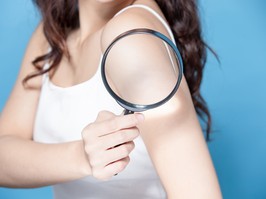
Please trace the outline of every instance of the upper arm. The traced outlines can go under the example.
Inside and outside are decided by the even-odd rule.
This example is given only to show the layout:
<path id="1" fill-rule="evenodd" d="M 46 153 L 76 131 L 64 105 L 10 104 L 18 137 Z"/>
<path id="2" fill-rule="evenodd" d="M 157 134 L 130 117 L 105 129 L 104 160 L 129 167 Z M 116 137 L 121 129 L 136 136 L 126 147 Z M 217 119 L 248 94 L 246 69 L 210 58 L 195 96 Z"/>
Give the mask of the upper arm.
<path id="1" fill-rule="evenodd" d="M 146 120 L 140 128 L 142 133 L 141 134 L 150 155 L 162 182 L 165 188 L 169 198 L 181 198 L 216 199 L 221 198 L 221 195 L 216 175 L 204 138 L 202 131 L 197 118 L 185 80 L 184 78 L 177 93 L 170 101 L 158 108 L 150 110 L 145 113 Z"/>
<path id="2" fill-rule="evenodd" d="M 42 55 L 46 53 L 48 48 L 48 43 L 45 38 L 43 32 L 43 27 L 42 22 L 34 32 L 26 50 L 19 74 L 10 96 L 0 116 L 0 135 L 15 135 L 29 139 L 32 138 L 33 127 L 36 109 L 38 102 L 39 95 L 42 81 L 42 77 L 40 76 L 34 78 L 29 80 L 28 84 L 32 88 L 27 88 L 22 85 L 23 79 L 28 75 L 36 71 L 35 67 L 33 66 L 32 61 L 38 56 Z"/>
<path id="3" fill-rule="evenodd" d="M 128 101 L 137 104 L 142 101 L 150 104 L 155 101 L 155 98 L 160 100 L 168 95 L 173 89 L 176 78 L 169 57 L 168 49 L 163 41 L 150 34 L 131 34 L 117 41 L 110 50 L 105 61 L 105 70 L 108 82 L 112 89 L 118 92 L 120 96 Z M 168 33 L 163 25 L 155 16 L 143 9 L 131 9 L 112 19 L 105 27 L 102 34 L 102 51 L 104 52 L 114 39 L 119 35 L 129 30 L 140 28 L 145 28 L 155 30 L 169 37 Z M 161 93 L 155 91 L 156 95 L 149 95 L 160 86 Z M 174 80 L 170 83 L 167 83 L 169 79 Z M 164 81 L 164 85 L 160 83 Z"/>
<path id="4" fill-rule="evenodd" d="M 140 126 L 141 134 L 148 151 L 167 193 L 169 198 L 205 198 L 221 198 L 218 182 L 206 144 L 197 117 L 185 78 L 183 78 L 180 86 L 177 92 L 171 100 L 165 104 L 157 108 L 144 112 L 146 119 L 144 123 Z M 156 30 L 166 35 L 167 33 L 163 26 L 158 25 L 153 18 L 140 16 L 132 10 L 132 12 L 122 14 L 108 24 L 102 35 L 102 49 L 104 51 L 114 38 L 118 35 L 128 30 L 136 28 L 148 28 Z M 115 67 L 120 66 L 125 60 L 133 47 L 140 55 L 137 63 L 135 59 L 127 60 L 126 64 L 132 76 L 132 68 L 138 68 L 138 64 L 145 61 L 150 55 L 150 52 L 145 51 L 141 46 L 141 42 L 136 40 L 135 42 L 128 42 L 122 49 L 116 53 L 116 59 L 111 59 L 111 64 L 115 63 Z M 119 67 L 117 68 L 113 67 L 111 72 L 119 79 L 118 83 L 114 78 L 115 86 L 127 94 L 130 89 L 130 74 L 123 73 Z M 127 78 L 120 78 L 123 74 Z M 143 72 L 146 70 L 143 67 Z"/>

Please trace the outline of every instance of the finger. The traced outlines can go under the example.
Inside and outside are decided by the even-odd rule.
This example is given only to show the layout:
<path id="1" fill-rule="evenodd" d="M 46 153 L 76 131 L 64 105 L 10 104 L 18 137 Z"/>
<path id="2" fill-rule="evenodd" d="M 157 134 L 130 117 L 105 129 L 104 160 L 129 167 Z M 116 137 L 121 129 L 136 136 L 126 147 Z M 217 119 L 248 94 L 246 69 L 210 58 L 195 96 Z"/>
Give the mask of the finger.
<path id="1" fill-rule="evenodd" d="M 104 168 L 104 172 L 110 176 L 111 177 L 112 177 L 117 174 L 123 171 L 129 163 L 130 161 L 130 157 L 128 156 L 122 159 L 112 163 L 108 165 Z"/>
<path id="2" fill-rule="evenodd" d="M 108 150 L 96 150 L 90 151 L 90 148 L 86 147 L 88 148 L 85 149 L 87 154 L 89 154 L 89 162 L 91 167 L 95 169 L 96 168 L 103 168 L 107 165 L 111 163 L 119 160 L 124 158 L 129 155 L 132 150 L 133 150 L 135 146 L 133 142 L 129 142 L 128 143 L 124 143 L 124 144 L 113 148 Z"/>
<path id="3" fill-rule="evenodd" d="M 95 138 L 99 136 L 96 135 L 97 128 L 96 128 L 99 124 L 100 126 L 99 122 L 102 122 L 110 119 L 116 117 L 116 115 L 111 112 L 107 111 L 100 111 L 98 114 L 96 119 L 95 122 L 88 124 L 83 130 L 82 135 L 83 139 L 87 138 L 90 134 L 90 136 L 93 135 L 94 135 Z M 93 132 L 95 133 L 90 133 Z"/>
<path id="4" fill-rule="evenodd" d="M 84 140 L 90 136 L 91 137 L 97 138 L 98 136 L 97 132 L 99 128 L 99 125 L 103 125 L 102 121 L 103 122 L 107 120 L 111 120 L 111 119 L 116 117 L 116 115 L 111 112 L 107 111 L 100 111 L 98 114 L 96 119 L 95 122 L 89 124 L 83 129 L 82 136 Z"/>
<path id="5" fill-rule="evenodd" d="M 123 130 L 110 134 L 103 136 L 99 138 L 102 144 L 102 149 L 105 150 L 109 149 L 122 144 L 133 141 L 135 139 L 140 135 L 139 129 L 137 127 L 133 127 L 133 128 Z"/>
<path id="6" fill-rule="evenodd" d="M 143 114 L 141 114 L 137 113 L 139 114 L 134 114 L 122 116 L 117 116 L 105 121 L 99 122 L 94 123 L 94 127 L 97 132 L 98 132 L 98 136 L 104 136 L 122 129 L 126 129 L 137 126 L 138 124 L 144 120 L 144 118 Z"/>
<path id="7" fill-rule="evenodd" d="M 96 121 L 97 122 L 99 122 L 111 119 L 112 118 L 116 117 L 117 116 L 113 113 L 109 111 L 100 111 L 97 116 Z"/>
<path id="8" fill-rule="evenodd" d="M 123 144 L 116 147 L 110 149 L 106 151 L 105 152 L 104 156 L 102 158 L 102 164 L 105 166 L 109 165 L 111 163 L 115 162 L 124 158 L 128 156 L 130 156 L 129 155 L 135 147 L 135 146 L 134 142 L 130 142 Z"/>

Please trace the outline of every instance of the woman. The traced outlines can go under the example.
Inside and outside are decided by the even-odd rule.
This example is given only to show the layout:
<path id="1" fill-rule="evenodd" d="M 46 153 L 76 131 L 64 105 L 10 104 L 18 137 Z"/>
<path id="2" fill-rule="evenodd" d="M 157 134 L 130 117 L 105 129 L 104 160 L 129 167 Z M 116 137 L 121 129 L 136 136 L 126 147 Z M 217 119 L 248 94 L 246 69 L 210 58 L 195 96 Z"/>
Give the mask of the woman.
<path id="1" fill-rule="evenodd" d="M 205 57 L 205 47 L 201 38 L 195 0 L 170 1 L 162 0 L 84 0 L 50 1 L 34 0 L 44 18 L 34 33 L 28 46 L 19 76 L 13 91 L 1 115 L 0 124 L 0 185 L 8 187 L 35 187 L 54 185 L 55 198 L 167 198 L 209 198 L 213 199 L 222 198 L 217 179 L 196 114 L 210 116 L 199 91 Z M 143 113 L 121 116 L 121 109 L 108 94 L 101 82 L 98 68 L 103 51 L 117 35 L 133 28 L 149 28 L 159 31 L 178 43 L 185 63 L 185 76 L 176 95 L 165 105 Z M 119 55 L 118 59 L 126 55 L 127 51 Z M 166 20 L 166 18 L 173 31 L 173 36 Z M 167 111 L 170 106 L 172 111 Z"/>

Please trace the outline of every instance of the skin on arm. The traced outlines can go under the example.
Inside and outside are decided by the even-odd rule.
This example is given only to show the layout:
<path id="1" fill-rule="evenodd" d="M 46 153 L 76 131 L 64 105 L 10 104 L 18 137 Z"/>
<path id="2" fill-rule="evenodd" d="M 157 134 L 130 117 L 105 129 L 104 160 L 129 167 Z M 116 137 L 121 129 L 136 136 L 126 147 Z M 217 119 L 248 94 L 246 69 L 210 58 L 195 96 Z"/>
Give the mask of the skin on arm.
<path id="1" fill-rule="evenodd" d="M 168 198 L 173 199 L 179 198 L 194 199 L 218 199 L 222 198 L 216 174 L 196 114 L 185 78 L 183 78 L 179 89 L 173 98 L 168 102 L 160 107 L 145 112 L 145 122 L 140 125 L 141 135 L 167 194 Z M 103 52 L 116 36 L 128 30 L 136 28 L 148 28 L 156 30 L 164 34 L 169 36 L 164 28 L 156 18 L 145 11 L 141 9 L 131 9 L 116 17 L 107 25 L 103 32 L 102 39 L 102 48 Z M 124 48 L 122 52 L 117 53 L 117 60 L 127 56 L 126 54 L 131 51 L 131 46 L 129 42 L 128 49 Z M 130 85 L 126 82 L 129 77 L 127 78 L 117 78 L 121 82 L 115 82 L 115 87 L 122 85 Z M 118 92 L 127 94 L 131 87 L 123 86 Z M 139 48 L 138 52 L 143 55 L 142 57 L 148 56 L 147 52 Z M 121 24 L 127 24 L 122 27 Z"/>
<path id="2" fill-rule="evenodd" d="M 133 150 L 134 146 L 133 140 L 139 135 L 139 131 L 136 127 L 144 118 L 139 114 L 124 116 L 117 116 L 109 112 L 100 112 L 95 122 L 90 123 L 84 128 L 82 132 L 76 132 L 82 134 L 83 140 L 57 144 L 43 144 L 32 141 L 35 114 L 39 98 L 42 79 L 41 76 L 31 79 L 28 83 L 29 88 L 23 87 L 22 82 L 23 78 L 35 70 L 31 62 L 34 58 L 47 52 L 48 46 L 42 32 L 42 23 L 35 32 L 30 42 L 16 83 L 12 93 L 1 115 L 0 122 L 0 186 L 25 188 L 45 186 L 74 180 L 91 175 L 98 179 L 105 180 L 111 178 L 117 173 L 121 172 L 127 165 L 129 161 L 129 153 Z"/>
<path id="3" fill-rule="evenodd" d="M 31 62 L 38 56 L 47 52 L 48 44 L 43 34 L 42 29 L 43 27 L 41 23 L 34 33 L 27 48 L 20 72 L 15 85 L 7 103 L 1 114 L 0 119 L 0 186 L 15 187 L 36 187 L 58 183 L 79 178 L 84 176 L 90 174 L 90 169 L 85 155 L 82 141 L 78 141 L 69 143 L 49 145 L 37 143 L 32 141 L 32 137 L 35 114 L 39 98 L 42 79 L 41 75 L 28 81 L 28 86 L 32 88 L 23 87 L 22 82 L 23 78 L 34 71 L 35 69 Z"/>

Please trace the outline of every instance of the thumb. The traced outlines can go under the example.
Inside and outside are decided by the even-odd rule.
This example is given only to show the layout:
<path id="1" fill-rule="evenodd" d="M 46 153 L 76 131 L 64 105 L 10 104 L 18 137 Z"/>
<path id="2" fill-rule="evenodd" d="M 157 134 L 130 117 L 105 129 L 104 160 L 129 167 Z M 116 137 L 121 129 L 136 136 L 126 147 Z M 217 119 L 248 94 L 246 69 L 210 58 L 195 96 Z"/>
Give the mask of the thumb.
<path id="1" fill-rule="evenodd" d="M 100 111 L 98 114 L 98 115 L 96 119 L 97 122 L 100 122 L 111 119 L 112 118 L 117 116 L 113 113 L 109 111 L 103 110 L 105 111 Z"/>

